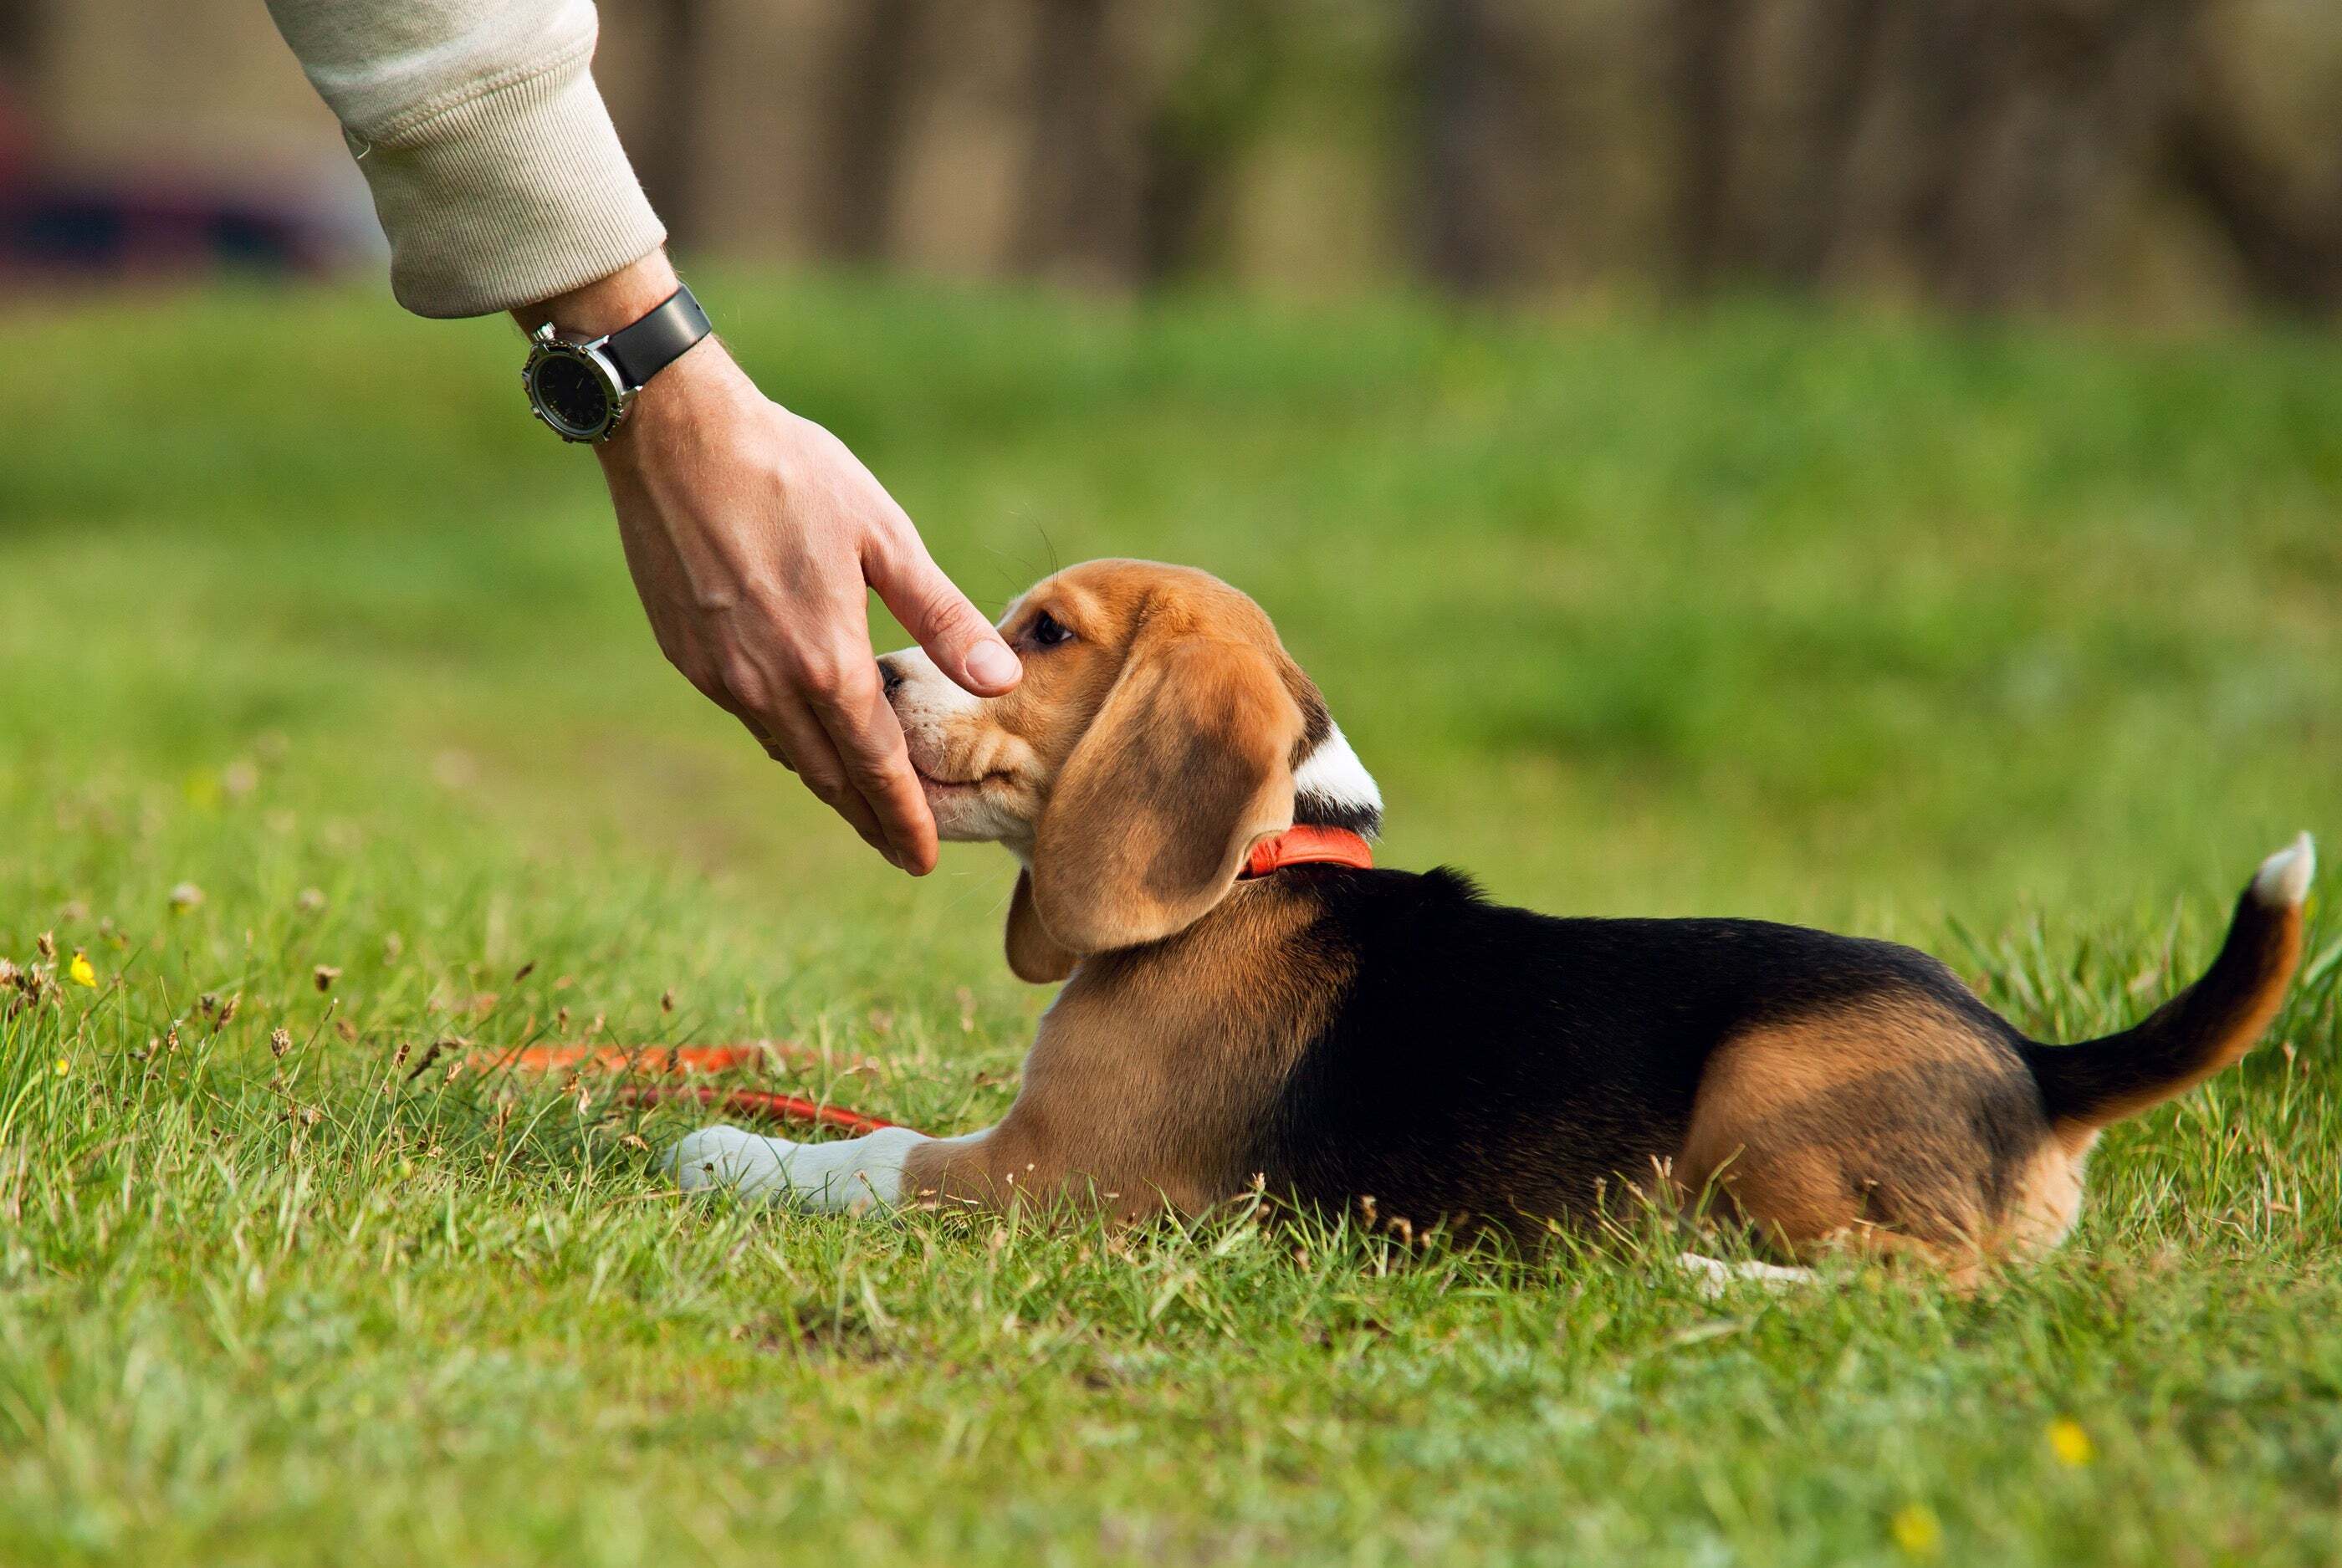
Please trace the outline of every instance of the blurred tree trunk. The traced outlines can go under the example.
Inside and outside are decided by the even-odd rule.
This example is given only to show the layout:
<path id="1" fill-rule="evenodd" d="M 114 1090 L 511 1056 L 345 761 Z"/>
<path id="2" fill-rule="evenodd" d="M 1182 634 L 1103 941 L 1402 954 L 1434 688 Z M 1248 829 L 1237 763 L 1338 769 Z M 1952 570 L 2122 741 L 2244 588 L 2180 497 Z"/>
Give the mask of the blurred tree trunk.
<path id="1" fill-rule="evenodd" d="M 1092 281 L 1128 281 L 1135 273 L 1126 217 L 1130 197 L 1124 170 L 1114 155 L 1118 62 L 1109 24 L 1110 0 L 1037 0 L 1028 82 L 1030 137 L 1011 259 L 1021 271 L 1067 274 Z"/>
<path id="2" fill-rule="evenodd" d="M 1169 112 L 1151 117 L 1141 151 L 1144 165 L 1139 199 L 1136 266 L 1140 283 L 1157 285 L 1194 273 L 1199 258 L 1206 215 L 1218 181 L 1226 175 L 1229 146 L 1209 140 L 1207 130 Z"/>
<path id="3" fill-rule="evenodd" d="M 1970 167 L 1997 109 L 2004 55 L 1992 46 L 1994 0 L 1943 0 L 1942 4 L 1912 8 L 1897 61 L 1897 87 L 1909 105 L 1908 178 L 1897 239 L 1910 257 L 1913 272 L 1927 289 L 1939 294 L 1952 287 L 1965 265 L 1966 224 L 1974 176 Z"/>
<path id="4" fill-rule="evenodd" d="M 1521 285 L 1537 274 L 1557 246 L 1566 222 L 1559 191 L 1565 181 L 1564 71 L 1551 30 L 1555 15 L 1536 0 L 1415 0 L 1411 46 L 1417 127 L 1414 226 L 1417 264 L 1424 275 L 1448 292 L 1475 295 Z"/>
<path id="5" fill-rule="evenodd" d="M 1735 210 L 1736 141 L 1743 133 L 1738 108 L 1737 75 L 1746 33 L 1747 0 L 1676 0 L 1662 11 L 1669 35 L 1677 139 L 1677 165 L 1674 222 L 1675 263 L 1681 283 L 1696 293 L 1710 290 L 1727 274 L 1746 266 Z"/>
<path id="6" fill-rule="evenodd" d="M 1502 68 L 1500 47 L 1489 14 L 1491 0 L 1419 0 L 1416 46 L 1421 97 L 1418 248 L 1425 275 L 1446 290 L 1466 295 L 1486 292 L 1505 276 L 1507 259 L 1493 190 L 1495 163 L 1504 155 L 1504 136 L 1495 83 Z"/>
<path id="7" fill-rule="evenodd" d="M 2145 188 L 2184 75 L 2186 35 L 2204 0 L 1944 0 L 1906 34 L 1901 66 L 1917 105 L 1911 196 L 1905 208 L 1905 233 L 1918 275 L 1935 297 L 1966 307 L 2068 304 L 2081 290 L 2082 241 L 2111 199 Z"/>
<path id="8" fill-rule="evenodd" d="M 39 0 L 0 0 L 0 70 L 21 75 L 28 74 L 37 45 L 39 27 Z"/>
<path id="9" fill-rule="evenodd" d="M 1135 248 L 1139 282 L 1156 285 L 1193 274 L 1202 259 L 1209 222 L 1228 194 L 1238 163 L 1257 135 L 1270 106 L 1283 38 L 1276 25 L 1284 0 L 1196 0 L 1189 33 L 1177 45 L 1176 61 L 1145 120 L 1140 137 Z"/>
<path id="10" fill-rule="evenodd" d="M 1767 251 L 1773 274 L 1792 288 L 1812 292 L 1822 287 L 1862 205 L 1856 185 L 1856 154 L 1867 111 L 1873 99 L 1887 17 L 1887 0 L 1817 0 L 1806 9 L 1802 52 L 1808 63 L 1802 85 L 1802 122 L 1792 158 L 1788 190 L 1776 210 Z"/>
<path id="11" fill-rule="evenodd" d="M 2342 306 L 2342 183 L 2316 201 L 2288 203 L 2281 174 L 2249 142 L 2231 108 L 2217 101 L 2208 84 L 2198 81 L 2169 124 L 2166 153 L 2175 187 L 2200 209 L 2229 247 L 2254 294 L 2262 301 L 2289 309 L 2321 312 Z"/>
<path id="12" fill-rule="evenodd" d="M 884 261 L 888 248 L 894 195 L 900 179 L 905 128 L 917 86 L 916 47 L 923 14 L 920 0 L 848 0 L 818 112 L 821 177 L 813 195 L 811 227 L 821 254 L 850 264 Z"/>
<path id="13" fill-rule="evenodd" d="M 705 0 L 648 0 L 649 35 L 645 71 L 655 109 L 631 151 L 646 193 L 667 226 L 672 243 L 687 249 L 704 232 L 701 115 L 708 12 Z"/>

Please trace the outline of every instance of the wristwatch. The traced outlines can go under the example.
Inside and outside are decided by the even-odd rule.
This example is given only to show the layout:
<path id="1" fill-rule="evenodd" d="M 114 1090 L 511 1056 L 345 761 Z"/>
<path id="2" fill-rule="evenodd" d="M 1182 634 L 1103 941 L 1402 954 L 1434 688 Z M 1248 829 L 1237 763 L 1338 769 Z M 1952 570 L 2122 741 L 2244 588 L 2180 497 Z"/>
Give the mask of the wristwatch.
<path id="1" fill-rule="evenodd" d="M 606 336 L 582 342 L 563 340 L 549 321 L 535 329 L 521 380 L 535 415 L 567 442 L 597 444 L 608 439 L 623 424 L 637 393 L 652 377 L 710 333 L 711 322 L 687 287 L 679 285 L 672 296 L 635 323 Z"/>

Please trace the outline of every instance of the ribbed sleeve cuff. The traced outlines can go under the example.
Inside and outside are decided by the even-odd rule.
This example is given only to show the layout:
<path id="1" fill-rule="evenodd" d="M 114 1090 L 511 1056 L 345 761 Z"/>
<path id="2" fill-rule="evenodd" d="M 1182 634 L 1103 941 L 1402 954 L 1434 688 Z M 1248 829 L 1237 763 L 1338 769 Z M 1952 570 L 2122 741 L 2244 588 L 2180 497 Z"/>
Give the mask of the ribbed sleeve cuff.
<path id="1" fill-rule="evenodd" d="M 491 314 L 545 299 L 608 275 L 658 248 L 666 233 L 642 192 L 590 73 L 591 39 L 575 51 L 370 141 L 350 137 L 392 248 L 392 285 L 399 304 L 425 317 L 458 317 Z"/>

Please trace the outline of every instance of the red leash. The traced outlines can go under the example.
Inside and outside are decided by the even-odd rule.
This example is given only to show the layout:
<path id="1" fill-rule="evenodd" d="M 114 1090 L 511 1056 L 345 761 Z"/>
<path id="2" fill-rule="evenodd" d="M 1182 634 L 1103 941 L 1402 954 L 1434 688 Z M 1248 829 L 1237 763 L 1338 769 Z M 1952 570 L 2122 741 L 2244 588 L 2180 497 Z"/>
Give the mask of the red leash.
<path id="1" fill-rule="evenodd" d="M 620 1095 L 631 1104 L 650 1104 L 686 1099 L 732 1114 L 779 1123 L 821 1125 L 861 1134 L 896 1127 L 897 1124 L 846 1108 L 778 1093 L 701 1085 L 633 1084 L 620 1089 Z"/>
<path id="2" fill-rule="evenodd" d="M 565 1069 L 670 1075 L 717 1073 L 758 1064 L 770 1054 L 810 1059 L 813 1054 L 792 1044 L 755 1046 L 534 1046 L 474 1053 L 467 1063 L 475 1071 L 511 1070 L 545 1073 Z M 858 1134 L 896 1127 L 899 1124 L 840 1106 L 775 1092 L 695 1084 L 628 1083 L 619 1087 L 619 1096 L 630 1104 L 654 1104 L 685 1100 L 741 1116 L 770 1122 L 830 1127 Z M 1258 878 L 1291 865 L 1330 864 L 1364 869 L 1373 866 L 1372 850 L 1362 835 L 1348 830 L 1303 824 L 1262 838 L 1250 848 L 1241 877 Z"/>
<path id="3" fill-rule="evenodd" d="M 679 1075 L 721 1072 L 760 1063 L 770 1054 L 810 1055 L 800 1048 L 787 1046 L 640 1047 L 633 1049 L 557 1044 L 479 1052 L 468 1058 L 468 1066 L 481 1073 L 506 1067 L 520 1072 L 548 1073 L 564 1069 Z M 857 1134 L 884 1130 L 899 1124 L 847 1108 L 786 1094 L 701 1084 L 627 1083 L 619 1088 L 619 1097 L 630 1104 L 646 1104 L 686 1100 L 736 1115 L 776 1123 L 832 1127 Z"/>

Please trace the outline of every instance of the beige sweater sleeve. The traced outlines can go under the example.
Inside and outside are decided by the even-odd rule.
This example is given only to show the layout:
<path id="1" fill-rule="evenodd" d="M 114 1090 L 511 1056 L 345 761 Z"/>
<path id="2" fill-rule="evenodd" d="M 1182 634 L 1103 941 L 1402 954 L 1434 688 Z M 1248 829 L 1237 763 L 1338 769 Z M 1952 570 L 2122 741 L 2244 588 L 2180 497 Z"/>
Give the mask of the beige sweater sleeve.
<path id="1" fill-rule="evenodd" d="M 657 248 L 666 235 L 639 186 L 590 73 L 598 20 L 592 0 L 267 0 L 273 18 L 316 89 L 341 121 L 392 246 L 392 288 L 400 304 L 426 317 L 484 315 L 543 299 L 608 275 Z"/>

